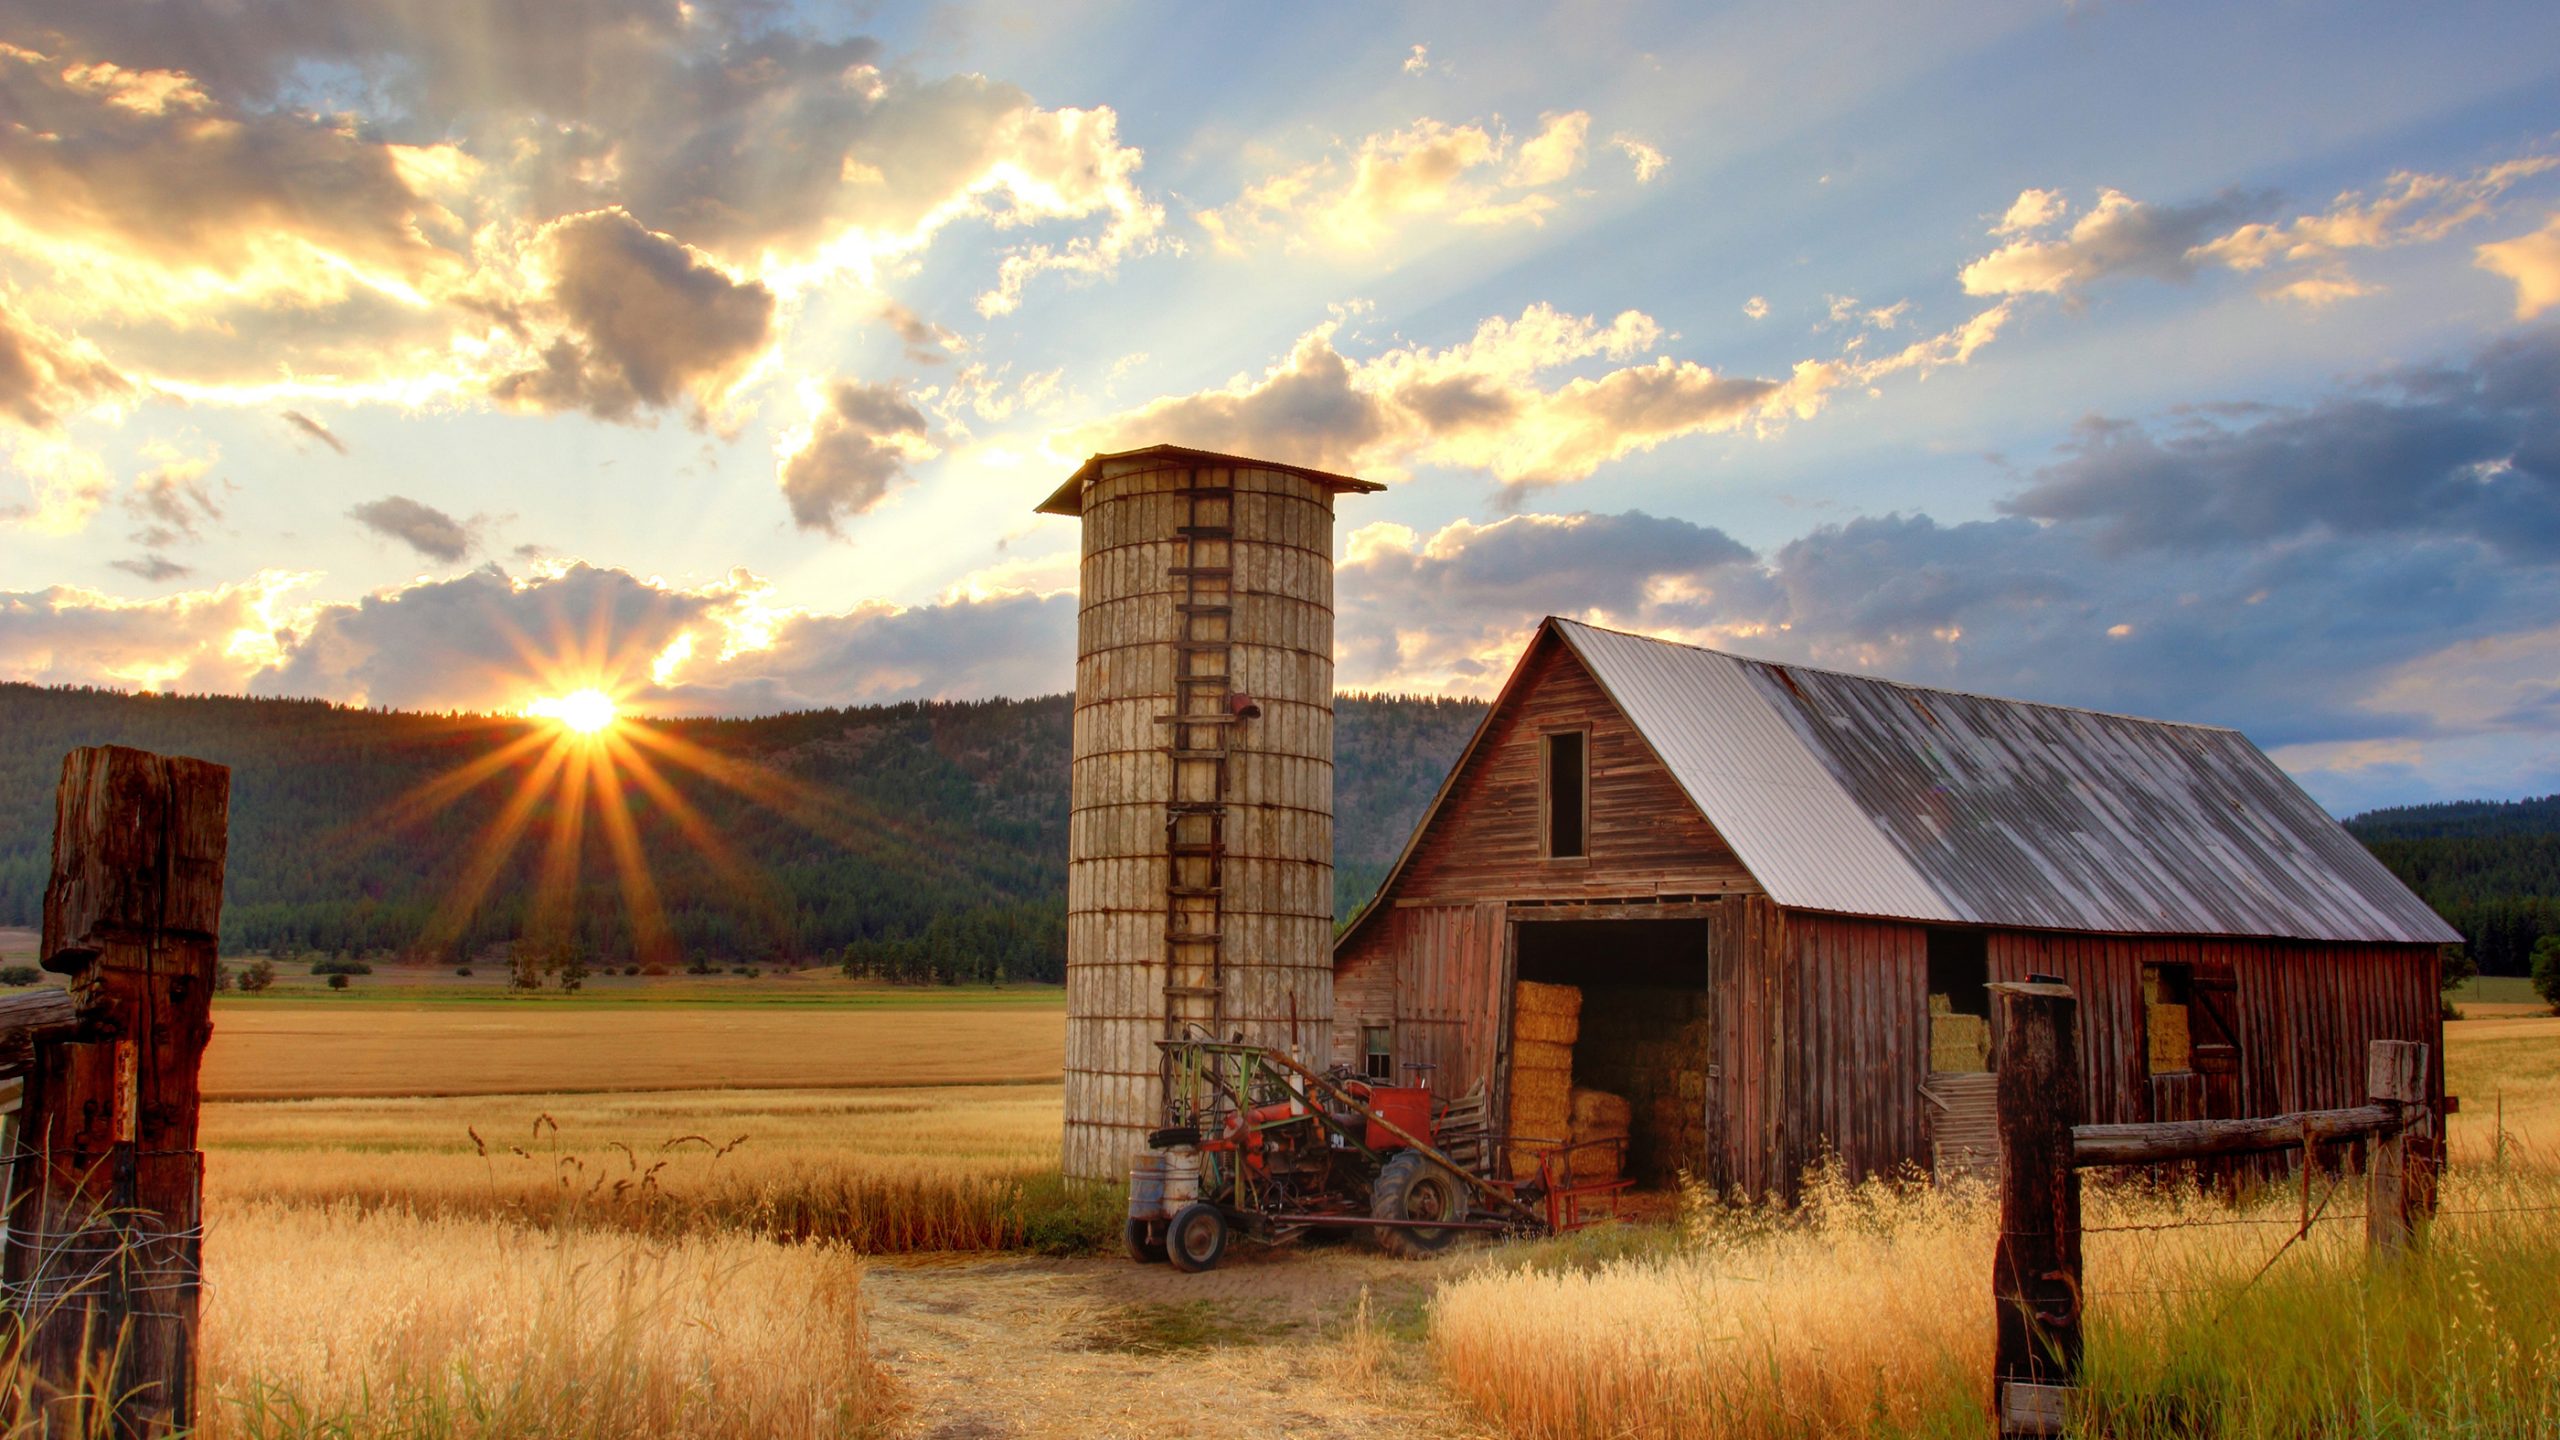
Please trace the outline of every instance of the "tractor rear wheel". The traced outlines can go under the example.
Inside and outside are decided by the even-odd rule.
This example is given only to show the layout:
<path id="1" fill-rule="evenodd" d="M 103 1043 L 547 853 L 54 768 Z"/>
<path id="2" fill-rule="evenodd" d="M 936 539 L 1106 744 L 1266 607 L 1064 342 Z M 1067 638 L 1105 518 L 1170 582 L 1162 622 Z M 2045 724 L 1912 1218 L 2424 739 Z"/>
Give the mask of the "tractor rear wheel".
<path id="1" fill-rule="evenodd" d="M 1132 1216 L 1124 1220 L 1124 1244 L 1131 1259 L 1140 1263 L 1161 1263 L 1167 1260 L 1168 1252 L 1160 1231 L 1160 1223 Z"/>
<path id="2" fill-rule="evenodd" d="M 1176 1212 L 1166 1226 L 1164 1242 L 1167 1257 L 1174 1268 L 1185 1273 L 1201 1273 L 1214 1268 L 1222 1257 L 1229 1237 L 1229 1226 L 1224 1213 L 1214 1206 L 1203 1202 L 1192 1202 Z"/>
<path id="3" fill-rule="evenodd" d="M 1468 1214 L 1467 1191 L 1458 1177 L 1419 1153 L 1408 1149 L 1386 1160 L 1372 1189 L 1371 1215 L 1376 1219 L 1395 1221 L 1463 1221 Z M 1374 1233 L 1381 1249 L 1404 1258 L 1420 1258 L 1443 1252 L 1466 1232 L 1457 1229 L 1398 1226 L 1379 1227 Z"/>

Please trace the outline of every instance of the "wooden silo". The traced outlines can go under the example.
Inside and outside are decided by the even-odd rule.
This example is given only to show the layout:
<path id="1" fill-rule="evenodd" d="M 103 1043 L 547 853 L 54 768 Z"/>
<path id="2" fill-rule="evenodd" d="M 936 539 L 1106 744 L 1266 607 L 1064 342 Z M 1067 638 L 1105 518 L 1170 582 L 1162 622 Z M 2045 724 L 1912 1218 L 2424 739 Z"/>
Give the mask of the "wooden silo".
<path id="1" fill-rule="evenodd" d="M 1285 1047 L 1312 1058 L 1329 1053 L 1332 1010 L 1333 504 L 1336 495 L 1377 490 L 1375 483 L 1294 466 L 1167 446 L 1092 457 L 1039 510 L 1081 517 L 1083 530 L 1071 789 L 1064 1168 L 1070 1179 L 1121 1178 L 1160 1114 L 1163 1079 L 1157 1040 L 1197 1031 Z"/>

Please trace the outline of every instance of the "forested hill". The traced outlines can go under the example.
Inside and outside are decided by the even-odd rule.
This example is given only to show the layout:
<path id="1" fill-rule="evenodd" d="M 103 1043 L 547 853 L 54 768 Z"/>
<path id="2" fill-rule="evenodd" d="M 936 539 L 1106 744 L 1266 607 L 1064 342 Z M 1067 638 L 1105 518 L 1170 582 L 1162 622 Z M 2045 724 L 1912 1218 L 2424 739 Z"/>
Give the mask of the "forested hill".
<path id="1" fill-rule="evenodd" d="M 2536 937 L 2560 933 L 2560 794 L 2512 801 L 2471 801 L 2374 810 L 2345 823 L 2380 859 L 2468 937 L 2471 956 L 2485 974 L 2523 975 Z"/>
<path id="2" fill-rule="evenodd" d="M 846 953 L 897 973 L 1057 979 L 1061 969 L 1069 741 L 1069 698 L 898 705 L 659 725 L 696 763 L 646 748 L 627 811 L 673 953 L 648 956 L 616 864 L 615 828 L 589 821 L 568 886 L 540 885 L 562 787 L 526 785 L 541 763 L 530 750 L 440 806 L 400 802 L 529 733 L 515 718 L 380 713 L 306 701 L 155 696 L 0 684 L 0 924 L 36 924 L 48 857 L 54 788 L 63 752 L 79 744 L 120 743 L 221 761 L 234 769 L 225 948 L 471 955 L 522 935 L 573 945 L 594 962 L 756 962 Z M 2521 973 L 2535 936 L 2560 932 L 2560 796 L 2375 810 L 2347 825 L 2471 940 L 2473 956 L 2488 973 Z M 1484 710 L 1476 702 L 1344 697 L 1337 707 L 1337 916 L 1346 914 L 1377 885 Z M 524 792 L 513 849 L 484 850 Z M 556 910 L 536 907 L 537 893 L 569 896 Z"/>
<path id="3" fill-rule="evenodd" d="M 770 961 L 847 953 L 896 973 L 1061 978 L 1070 699 L 898 705 L 660 724 L 676 749 L 637 748 L 647 768 L 629 770 L 631 832 L 671 943 L 652 953 L 616 861 L 617 829 L 589 818 L 568 885 L 541 883 L 564 805 L 562 776 L 529 747 L 471 787 L 432 788 L 529 733 L 515 718 L 384 713 L 306 701 L 144 695 L 0 684 L 0 925 L 38 923 L 61 755 L 79 744 L 122 743 L 232 766 L 232 822 L 224 925 L 226 950 L 394 952 L 460 959 L 519 936 L 573 947 L 592 963 Z M 1374 887 L 1484 708 L 1472 702 L 1347 697 L 1337 707 L 1338 902 L 1347 909 Z M 512 848 L 484 845 L 515 824 Z M 424 791 L 443 803 L 403 804 Z"/>

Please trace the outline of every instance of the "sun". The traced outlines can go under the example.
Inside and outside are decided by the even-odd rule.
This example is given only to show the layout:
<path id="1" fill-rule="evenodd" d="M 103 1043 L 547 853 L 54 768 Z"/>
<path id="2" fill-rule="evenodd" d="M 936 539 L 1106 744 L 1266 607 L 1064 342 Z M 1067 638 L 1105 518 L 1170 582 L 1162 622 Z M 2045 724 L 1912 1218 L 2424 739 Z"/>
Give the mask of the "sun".
<path id="1" fill-rule="evenodd" d="M 619 718 L 618 706 L 611 696 L 599 690 L 588 688 L 553 697 L 537 699 L 527 704 L 524 711 L 528 716 L 552 719 L 568 730 L 583 735 L 597 735 L 614 726 Z"/>

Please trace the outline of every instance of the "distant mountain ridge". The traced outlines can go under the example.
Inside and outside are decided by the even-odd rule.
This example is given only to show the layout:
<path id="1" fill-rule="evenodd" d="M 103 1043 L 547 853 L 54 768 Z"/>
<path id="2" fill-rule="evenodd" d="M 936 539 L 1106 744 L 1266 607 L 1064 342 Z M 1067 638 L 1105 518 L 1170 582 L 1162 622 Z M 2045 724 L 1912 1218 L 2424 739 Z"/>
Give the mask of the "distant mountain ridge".
<path id="1" fill-rule="evenodd" d="M 676 958 L 728 963 L 849 955 L 894 974 L 1060 979 L 1071 699 L 1051 698 L 918 703 L 798 712 L 755 719 L 652 722 L 761 793 L 748 794 L 660 757 L 651 766 L 674 803 L 641 787 L 631 813 Z M 532 756 L 446 806 L 389 826 L 399 799 L 525 733 L 515 718 L 378 712 L 303 700 L 160 696 L 0 683 L 0 924 L 36 924 L 48 860 L 52 798 L 62 753 L 78 744 L 121 743 L 222 761 L 235 771 L 225 949 L 411 952 L 423 945 L 452 960 L 522 936 L 573 945 L 599 964 L 646 960 L 606 833 L 591 825 L 562 907 L 537 905 L 553 802 L 536 798 L 511 857 L 475 862 L 476 840 L 498 826 Z M 2560 796 L 2387 808 L 2352 817 L 2346 826 L 2469 938 L 2474 957 L 2488 973 L 2521 973 L 2535 936 L 2560 932 Z M 1373 893 L 1486 709 L 1482 702 L 1405 696 L 1342 696 L 1336 703 L 1336 919 Z M 485 890 L 474 904 L 455 904 L 484 872 Z"/>
<path id="2" fill-rule="evenodd" d="M 224 926 L 226 950 L 412 951 L 423 945 L 455 962 L 518 937 L 573 946 L 594 964 L 663 960 L 749 962 L 847 954 L 898 972 L 934 971 L 946 978 L 1061 978 L 1071 698 L 902 704 L 799 712 L 755 719 L 652 722 L 750 793 L 642 747 L 659 786 L 635 785 L 631 816 L 674 955 L 648 955 L 604 827 L 590 823 L 564 905 L 538 904 L 557 791 L 535 796 L 511 856 L 479 858 L 477 840 L 505 824 L 509 798 L 539 762 L 529 753 L 449 804 L 388 824 L 404 797 L 526 733 L 513 717 L 378 712 L 306 700 L 144 695 L 0 683 L 0 924 L 36 924 L 49 858 L 53 795 L 63 752 L 81 744 L 120 743 L 214 760 L 233 767 L 232 829 Z M 1485 707 L 1473 701 L 1345 696 L 1337 703 L 1337 901 L 1346 912 L 1375 886 Z"/>

